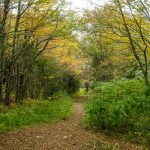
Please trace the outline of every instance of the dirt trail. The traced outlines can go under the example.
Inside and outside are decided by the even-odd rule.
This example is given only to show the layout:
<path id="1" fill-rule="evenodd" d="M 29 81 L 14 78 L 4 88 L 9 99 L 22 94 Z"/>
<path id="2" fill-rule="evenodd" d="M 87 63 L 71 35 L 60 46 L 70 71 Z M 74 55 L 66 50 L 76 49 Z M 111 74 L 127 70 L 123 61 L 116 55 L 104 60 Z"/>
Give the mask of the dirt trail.
<path id="1" fill-rule="evenodd" d="M 84 98 L 80 97 L 74 104 L 74 114 L 70 119 L 58 122 L 59 123 L 46 124 L 34 126 L 30 127 L 26 129 L 22 129 L 15 132 L 13 132 L 6 134 L 0 135 L 0 150 L 99 150 L 103 149 L 107 150 L 109 149 L 113 149 L 113 146 L 117 147 L 117 145 L 122 147 L 123 150 L 140 150 L 141 148 L 126 141 L 112 138 L 99 133 L 97 133 L 88 130 L 83 127 L 83 122 L 84 112 L 83 110 Z"/>

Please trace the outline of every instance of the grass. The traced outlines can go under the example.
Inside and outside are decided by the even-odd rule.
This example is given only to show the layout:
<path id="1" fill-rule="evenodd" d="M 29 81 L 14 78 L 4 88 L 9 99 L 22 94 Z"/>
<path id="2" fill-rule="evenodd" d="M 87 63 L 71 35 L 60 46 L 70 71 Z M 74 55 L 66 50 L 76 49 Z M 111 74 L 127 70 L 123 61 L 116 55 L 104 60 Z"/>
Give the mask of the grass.
<path id="1" fill-rule="evenodd" d="M 85 88 L 80 88 L 79 91 L 74 95 L 79 96 L 85 96 L 86 92 L 85 94 Z"/>
<path id="2" fill-rule="evenodd" d="M 33 124 L 42 123 L 55 122 L 59 120 L 66 119 L 72 114 L 73 106 L 71 98 L 67 97 L 62 97 L 64 98 L 59 98 L 59 99 L 54 101 L 42 100 L 35 100 L 25 101 L 23 105 L 22 106 L 18 106 L 16 105 L 10 108 L 4 107 L 1 106 L 0 111 L 0 133 L 3 133 L 7 131 L 13 130 L 17 128 L 20 128 L 28 126 Z"/>
<path id="3" fill-rule="evenodd" d="M 84 88 L 80 88 L 80 90 L 74 95 L 79 96 L 86 96 L 86 89 Z M 89 92 L 87 93 L 91 93 L 92 91 L 91 87 L 90 89 L 89 87 Z"/>

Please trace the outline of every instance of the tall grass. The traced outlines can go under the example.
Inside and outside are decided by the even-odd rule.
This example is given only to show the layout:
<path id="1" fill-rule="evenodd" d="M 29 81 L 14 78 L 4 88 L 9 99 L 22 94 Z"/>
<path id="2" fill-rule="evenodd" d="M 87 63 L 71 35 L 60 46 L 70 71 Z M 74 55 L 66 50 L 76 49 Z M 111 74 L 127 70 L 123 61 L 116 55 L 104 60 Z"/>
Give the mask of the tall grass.
<path id="1" fill-rule="evenodd" d="M 57 121 L 63 119 L 67 119 L 72 113 L 72 102 L 71 98 L 67 97 L 62 97 L 64 98 L 58 98 L 60 99 L 54 101 L 42 100 L 37 100 L 27 101 L 21 106 L 15 106 L 12 108 L 7 108 L 5 107 L 1 108 L 0 117 L 0 133 L 5 132 L 9 130 L 12 130 L 19 127 L 24 127 L 32 124 L 41 123 L 45 123 Z"/>

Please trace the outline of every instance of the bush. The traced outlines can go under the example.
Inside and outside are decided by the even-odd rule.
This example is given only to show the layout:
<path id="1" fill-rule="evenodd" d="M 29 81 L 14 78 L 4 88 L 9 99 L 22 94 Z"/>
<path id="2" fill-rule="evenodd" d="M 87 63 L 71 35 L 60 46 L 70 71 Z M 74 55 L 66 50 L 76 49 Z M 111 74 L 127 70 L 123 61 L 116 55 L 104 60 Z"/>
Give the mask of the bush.
<path id="1" fill-rule="evenodd" d="M 48 79 L 46 80 L 44 88 L 43 93 L 44 98 L 50 97 L 55 95 L 55 94 L 63 92 L 63 93 L 72 94 L 76 93 L 79 90 L 80 86 L 80 82 L 75 73 L 74 73 L 67 71 L 63 71 L 65 72 L 61 74 L 63 75 L 61 75 L 57 77 L 57 76 L 51 79 Z"/>
<path id="2" fill-rule="evenodd" d="M 59 100 L 55 101 L 40 100 L 36 100 L 28 101 L 23 104 L 23 106 L 16 106 L 12 109 L 8 109 L 8 108 L 2 110 L 0 114 L 0 132 L 4 132 L 8 130 L 11 130 L 15 128 L 22 127 L 37 123 L 43 123 L 56 121 L 61 119 L 65 119 L 69 117 L 71 115 L 72 111 L 72 100 L 68 97 L 59 98 Z"/>
<path id="3" fill-rule="evenodd" d="M 46 81 L 43 92 L 43 97 L 46 98 L 50 97 L 61 91 L 63 91 L 63 88 L 59 80 L 60 79 L 50 79 Z"/>
<path id="4" fill-rule="evenodd" d="M 119 81 L 106 83 L 102 83 L 96 86 L 92 95 L 90 96 L 88 101 L 86 105 L 86 117 L 85 122 L 87 126 L 91 126 L 96 128 L 118 132 L 125 132 L 132 131 L 135 133 L 145 134 L 145 133 L 149 134 L 150 114 L 150 97 L 146 97 L 144 93 L 146 88 L 145 88 L 144 84 L 143 84 L 138 81 L 133 80 L 131 81 Z"/>
<path id="5" fill-rule="evenodd" d="M 120 100 L 126 98 L 126 96 L 132 95 L 130 96 L 135 96 L 140 95 L 138 96 L 144 95 L 146 90 L 146 86 L 141 82 L 137 80 L 121 80 L 119 81 L 107 82 L 103 82 L 96 85 L 94 89 L 94 93 L 97 94 L 102 95 L 106 97 L 111 100 L 111 99 Z"/>
<path id="6" fill-rule="evenodd" d="M 79 90 L 80 86 L 80 82 L 78 78 L 77 79 L 76 74 L 68 71 L 64 73 L 62 79 L 62 84 L 64 88 L 65 91 L 69 94 L 73 94 L 77 92 Z"/>

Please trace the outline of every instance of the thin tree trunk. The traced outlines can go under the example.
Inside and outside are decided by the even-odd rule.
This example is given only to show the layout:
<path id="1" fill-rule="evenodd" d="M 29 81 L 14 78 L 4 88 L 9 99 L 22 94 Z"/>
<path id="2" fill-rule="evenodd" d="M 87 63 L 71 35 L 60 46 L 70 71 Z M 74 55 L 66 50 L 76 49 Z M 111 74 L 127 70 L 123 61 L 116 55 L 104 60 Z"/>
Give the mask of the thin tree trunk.
<path id="1" fill-rule="evenodd" d="M 23 0 L 19 0 L 18 3 L 17 7 L 18 7 L 17 13 L 16 20 L 14 28 L 13 42 L 12 49 L 13 47 L 12 52 L 12 58 L 14 58 L 17 52 L 17 47 L 18 43 L 17 38 L 18 40 L 18 35 L 19 23 L 21 15 L 21 1 Z M 17 64 L 14 64 L 13 69 L 14 70 L 11 70 L 14 75 L 14 85 L 15 97 L 15 101 L 18 102 L 19 88 L 19 71 L 20 73 L 18 63 L 17 61 Z"/>
<path id="2" fill-rule="evenodd" d="M 10 0 L 6 0 L 3 2 L 2 3 L 4 6 L 2 12 L 4 13 L 0 16 L 2 17 L 2 21 L 0 23 L 0 101 L 2 101 L 3 97 L 3 87 L 4 73 L 5 61 L 4 57 L 5 49 L 5 33 L 6 35 L 5 30 L 7 18 L 9 12 L 9 8 Z"/>
<path id="3" fill-rule="evenodd" d="M 5 93 L 6 91 L 5 99 L 5 103 L 4 101 L 5 106 L 9 106 L 10 105 L 10 101 L 11 89 L 11 77 L 10 75 L 8 79 L 7 77 L 6 84 L 6 90 Z"/>
<path id="4" fill-rule="evenodd" d="M 148 79 L 148 67 L 147 60 L 146 51 L 147 47 L 144 52 L 145 52 L 144 56 L 145 60 L 145 64 L 143 66 L 143 64 L 137 53 L 136 48 L 134 44 L 134 41 L 133 41 L 131 33 L 126 21 L 125 16 L 123 12 L 122 7 L 120 1 L 121 0 L 117 0 L 118 8 L 119 6 L 120 13 L 122 17 L 123 22 L 127 33 L 128 34 L 128 38 L 130 43 L 131 49 L 133 53 L 134 56 L 139 64 L 139 65 L 144 77 L 145 83 L 149 88 L 150 86 Z M 142 34 L 141 32 L 140 34 Z M 135 22 L 135 19 L 134 20 Z M 143 40 L 143 37 L 142 38 Z"/>

